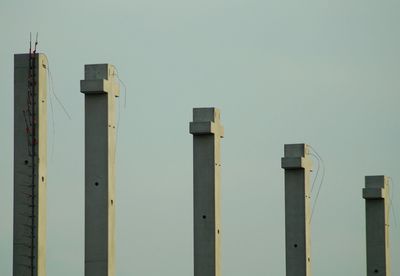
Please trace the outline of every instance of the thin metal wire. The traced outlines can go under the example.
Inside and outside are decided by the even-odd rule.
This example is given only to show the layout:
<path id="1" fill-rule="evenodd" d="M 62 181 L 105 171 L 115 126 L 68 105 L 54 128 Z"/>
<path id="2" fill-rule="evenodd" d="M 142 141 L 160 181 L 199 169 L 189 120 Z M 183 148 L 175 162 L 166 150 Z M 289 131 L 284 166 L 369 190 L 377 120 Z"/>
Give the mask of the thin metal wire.
<path id="1" fill-rule="evenodd" d="M 323 159 L 319 153 L 310 145 L 309 146 L 309 147 L 313 152 L 318 159 L 319 159 L 321 163 L 322 171 L 320 183 L 318 187 L 316 196 L 313 204 L 312 205 L 311 213 L 309 222 L 311 223 L 316 207 L 322 186 L 324 182 L 326 169 L 325 168 L 325 163 Z"/>
<path id="2" fill-rule="evenodd" d="M 53 160 L 55 143 L 56 137 L 55 115 L 54 113 L 53 100 L 52 89 L 53 85 L 52 84 L 52 80 L 49 75 L 50 75 L 48 65 L 47 68 L 47 72 L 48 78 L 49 80 L 47 84 L 48 84 L 49 98 L 51 113 L 51 117 L 52 133 L 53 137 L 52 141 L 51 146 L 50 160 Z"/>
<path id="3" fill-rule="evenodd" d="M 62 102 L 57 95 L 55 91 L 54 86 L 53 78 L 51 73 L 49 61 L 48 62 L 47 66 L 48 68 L 48 72 L 52 88 L 52 93 L 54 96 L 56 100 L 63 110 L 65 114 L 70 120 L 72 119 L 71 116 Z"/>
<path id="4" fill-rule="evenodd" d="M 121 112 L 121 101 L 118 101 L 118 114 L 116 130 L 116 141 L 115 152 L 115 156 L 117 153 L 117 149 L 119 133 L 120 128 Z M 127 90 L 125 83 L 123 82 L 119 76 L 118 70 L 114 67 L 116 73 L 116 77 L 124 89 L 124 109 L 126 108 Z"/>
<path id="5" fill-rule="evenodd" d="M 395 211 L 395 208 L 393 200 L 394 188 L 395 184 L 393 179 L 392 177 L 388 177 L 390 185 L 389 188 L 389 210 L 391 211 L 395 227 L 397 228 L 397 215 Z"/>
<path id="6" fill-rule="evenodd" d="M 312 153 L 309 154 L 314 157 L 316 159 L 317 163 L 317 170 L 314 176 L 314 177 L 311 188 L 310 193 L 312 193 L 317 179 L 319 175 L 320 167 L 320 161 L 316 155 Z"/>
<path id="7" fill-rule="evenodd" d="M 125 84 L 121 79 L 119 76 L 118 70 L 115 67 L 116 75 L 116 76 L 121 85 L 124 87 L 124 109 L 126 108 L 127 98 L 127 88 Z"/>

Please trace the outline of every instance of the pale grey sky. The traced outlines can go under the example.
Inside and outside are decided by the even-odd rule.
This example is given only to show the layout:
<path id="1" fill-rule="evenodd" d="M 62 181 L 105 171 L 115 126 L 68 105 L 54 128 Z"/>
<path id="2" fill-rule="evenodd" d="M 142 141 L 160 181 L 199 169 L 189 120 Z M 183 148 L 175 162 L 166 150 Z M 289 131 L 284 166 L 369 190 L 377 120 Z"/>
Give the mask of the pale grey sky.
<path id="1" fill-rule="evenodd" d="M 384 174 L 394 178 L 394 204 L 400 209 L 399 139 L 400 135 L 400 76 L 399 1 L 341 0 L 332 1 L 180 0 L 80 1 L 4 1 L 0 2 L 0 82 L 2 91 L 0 129 L 0 275 L 11 275 L 12 267 L 13 54 L 28 51 L 29 32 L 39 32 L 39 51 L 48 55 L 55 91 L 72 116 L 70 121 L 53 99 L 55 131 L 49 115 L 48 213 L 48 245 L 47 270 L 49 276 L 83 275 L 84 195 L 83 160 L 83 96 L 79 91 L 79 80 L 83 78 L 84 63 L 114 63 L 127 87 L 127 104 L 124 110 L 122 92 L 117 165 L 117 275 L 182 276 L 192 275 L 192 138 L 188 131 L 192 107 L 219 106 L 225 131 L 222 147 L 222 275 L 284 275 L 284 218 L 283 171 L 280 166 L 284 143 L 306 142 L 315 147 L 326 162 L 326 175 L 312 223 L 312 264 L 314 275 L 333 276 L 342 275 L 365 276 L 365 255 L 364 200 L 360 197 L 365 175 Z M 392 245 L 393 275 L 400 275 L 400 218 L 395 226 L 392 222 Z"/>

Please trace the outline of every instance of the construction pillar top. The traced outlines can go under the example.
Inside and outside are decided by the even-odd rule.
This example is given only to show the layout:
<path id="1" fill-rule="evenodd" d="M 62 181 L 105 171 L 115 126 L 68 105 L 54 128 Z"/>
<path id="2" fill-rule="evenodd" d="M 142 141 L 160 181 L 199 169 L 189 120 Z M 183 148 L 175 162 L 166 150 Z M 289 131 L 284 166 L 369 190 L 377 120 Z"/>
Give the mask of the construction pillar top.
<path id="1" fill-rule="evenodd" d="M 224 133 L 224 129 L 220 122 L 220 110 L 216 108 L 193 108 L 193 122 L 190 123 L 190 133 L 194 135 L 217 134 L 218 138 L 223 138 Z"/>
<path id="2" fill-rule="evenodd" d="M 85 79 L 81 81 L 81 92 L 85 94 L 85 276 L 115 276 L 115 161 L 116 139 L 116 98 L 119 94 L 119 89 L 115 67 L 108 64 L 85 65 Z"/>
<path id="3" fill-rule="evenodd" d="M 81 92 L 85 94 L 94 94 L 111 93 L 117 97 L 118 97 L 120 91 L 118 81 L 116 68 L 112 65 L 108 64 L 91 64 L 89 65 L 85 65 L 85 79 L 81 81 Z"/>
<path id="4" fill-rule="evenodd" d="M 221 215 L 220 204 L 221 182 L 220 178 L 221 172 L 220 140 L 223 135 L 223 128 L 220 122 L 220 111 L 215 108 L 193 108 L 193 122 L 190 123 L 190 133 L 193 134 L 193 168 L 194 230 L 194 276 L 221 276 L 221 246 L 220 242 L 221 230 Z"/>
<path id="5" fill-rule="evenodd" d="M 286 276 L 311 276 L 311 259 L 310 246 L 311 248 L 310 233 L 310 174 L 312 166 L 311 158 L 309 156 L 309 147 L 305 144 L 288 144 L 284 146 L 284 156 L 281 161 L 281 165 L 285 172 L 285 229 L 286 251 Z"/>
<path id="6" fill-rule="evenodd" d="M 365 199 L 366 221 L 366 238 L 367 260 L 367 276 L 391 276 L 390 259 L 389 228 L 389 181 L 388 177 L 381 175 L 375 176 L 365 176 L 365 188 L 363 188 L 363 198 Z"/>
<path id="7" fill-rule="evenodd" d="M 31 53 L 33 54 L 14 54 L 14 178 L 14 194 L 13 257 L 13 276 L 25 275 L 40 276 L 46 276 L 46 203 L 47 169 L 47 73 L 48 61 L 44 54 Z"/>

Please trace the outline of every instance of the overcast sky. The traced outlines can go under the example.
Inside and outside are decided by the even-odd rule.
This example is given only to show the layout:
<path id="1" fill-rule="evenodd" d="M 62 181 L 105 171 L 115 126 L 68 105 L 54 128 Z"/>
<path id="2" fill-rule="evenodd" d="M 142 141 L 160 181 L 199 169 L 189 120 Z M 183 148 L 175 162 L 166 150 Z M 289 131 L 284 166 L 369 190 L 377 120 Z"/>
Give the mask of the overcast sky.
<path id="1" fill-rule="evenodd" d="M 365 276 L 365 226 L 364 201 L 361 196 L 365 175 L 386 174 L 394 179 L 393 199 L 398 223 L 391 223 L 393 275 L 400 275 L 400 173 L 399 150 L 400 126 L 399 97 L 400 83 L 400 1 L 340 0 L 291 1 L 283 0 L 215 0 L 47 1 L 0 1 L 0 78 L 2 97 L 0 104 L 0 275 L 12 275 L 13 131 L 13 54 L 28 52 L 29 32 L 39 32 L 39 50 L 48 56 L 55 92 L 71 115 L 70 121 L 51 93 L 54 113 L 49 112 L 48 177 L 47 276 L 84 275 L 84 150 L 83 107 L 84 95 L 80 93 L 79 82 L 84 76 L 84 64 L 113 63 L 127 87 L 125 109 L 122 91 L 117 150 L 117 275 L 186 276 L 193 274 L 192 215 L 192 139 L 188 127 L 193 107 L 220 107 L 225 133 L 222 146 L 222 273 L 231 276 L 256 275 L 285 275 L 283 170 L 279 167 L 284 143 L 310 143 L 325 160 L 326 174 L 312 222 L 312 267 L 314 275 L 327 276 L 347 275 Z"/>

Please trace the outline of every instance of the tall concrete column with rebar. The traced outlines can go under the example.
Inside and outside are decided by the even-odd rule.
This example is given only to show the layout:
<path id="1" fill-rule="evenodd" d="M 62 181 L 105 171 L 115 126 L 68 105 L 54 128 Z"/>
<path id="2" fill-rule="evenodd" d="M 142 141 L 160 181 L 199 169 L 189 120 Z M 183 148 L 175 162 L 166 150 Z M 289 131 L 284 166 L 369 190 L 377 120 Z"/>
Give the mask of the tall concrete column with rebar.
<path id="1" fill-rule="evenodd" d="M 311 158 L 309 156 L 309 147 L 305 144 L 288 144 L 284 146 L 284 156 L 281 161 L 282 168 L 285 170 L 285 203 L 286 257 L 286 276 L 311 276 L 310 237 L 310 174 L 312 166 Z"/>
<path id="2" fill-rule="evenodd" d="M 13 235 L 13 275 L 46 276 L 46 216 L 47 146 L 47 59 L 44 54 L 16 54 L 14 58 L 14 212 Z"/>
<path id="3" fill-rule="evenodd" d="M 115 67 L 108 64 L 85 65 L 85 79 L 81 81 L 80 86 L 81 92 L 85 94 L 85 276 L 115 276 L 115 162 L 116 140 L 116 99 L 119 95 L 119 89 Z"/>
<path id="4" fill-rule="evenodd" d="M 390 263 L 389 229 L 389 190 L 388 177 L 381 175 L 376 176 L 365 176 L 365 187 L 363 190 L 363 198 L 365 199 L 366 221 L 366 238 L 367 260 L 367 276 L 391 276 Z"/>
<path id="5" fill-rule="evenodd" d="M 194 276 L 221 276 L 220 238 L 221 232 L 220 196 L 221 186 L 220 174 L 221 168 L 220 141 L 223 136 L 224 131 L 220 121 L 220 111 L 215 108 L 193 108 L 193 122 L 190 123 L 190 133 L 193 134 L 193 178 L 194 184 L 193 188 L 194 212 Z"/>

